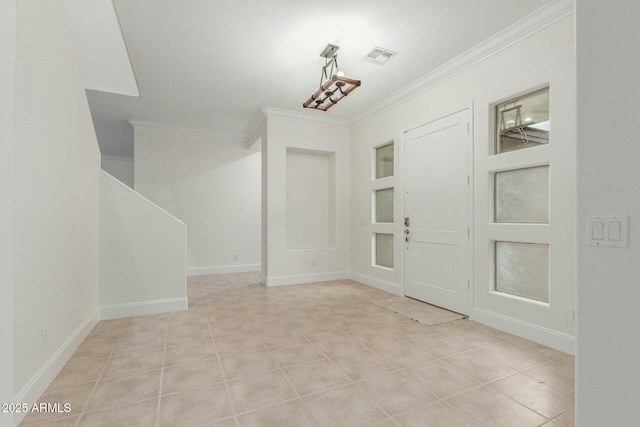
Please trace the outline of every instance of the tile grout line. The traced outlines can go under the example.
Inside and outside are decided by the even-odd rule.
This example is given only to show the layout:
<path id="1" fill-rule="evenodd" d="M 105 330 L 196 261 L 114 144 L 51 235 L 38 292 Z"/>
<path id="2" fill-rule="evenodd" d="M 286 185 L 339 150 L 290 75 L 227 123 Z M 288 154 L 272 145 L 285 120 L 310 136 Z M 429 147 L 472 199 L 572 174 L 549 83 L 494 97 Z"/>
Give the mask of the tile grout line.
<path id="1" fill-rule="evenodd" d="M 94 385 L 88 395 L 86 400 L 84 404 L 80 410 L 79 417 L 74 425 L 74 426 L 78 425 L 85 415 L 87 413 L 86 408 L 94 394 L 96 389 L 100 383 L 103 379 L 104 374 L 111 360 L 114 356 L 115 352 L 123 337 L 124 330 L 125 330 L 129 323 L 128 319 L 123 326 L 119 336 L 116 340 L 116 342 L 109 355 Z"/>
<path id="2" fill-rule="evenodd" d="M 166 360 L 167 347 L 168 341 L 168 318 L 165 320 L 167 323 L 165 326 L 164 337 L 164 343 L 160 376 L 160 382 L 158 392 L 157 402 L 156 407 L 156 418 L 155 423 L 156 427 L 160 427 L 160 414 L 161 408 L 162 392 L 164 377 L 165 366 Z"/>
<path id="3" fill-rule="evenodd" d="M 320 426 L 320 424 L 316 417 L 310 409 L 306 403 L 301 397 L 297 390 L 293 385 L 288 377 L 285 373 L 281 366 L 275 359 L 269 348 L 264 343 L 261 339 L 263 347 L 264 347 L 271 358 L 278 367 L 278 369 L 289 385 L 290 388 L 292 389 L 296 396 L 296 398 L 284 402 L 280 402 L 272 406 L 274 406 L 294 400 L 298 400 L 308 412 L 310 414 L 317 426 Z M 297 329 L 293 323 L 289 322 L 291 326 L 299 332 L 305 339 L 305 341 L 312 345 L 313 345 L 303 333 Z"/>
<path id="4" fill-rule="evenodd" d="M 368 396 L 353 380 L 340 366 L 336 365 L 332 358 L 327 356 L 323 350 L 316 346 L 314 346 L 323 354 L 330 364 L 331 363 L 338 371 L 342 372 L 350 383 L 343 384 L 323 390 L 312 393 L 310 393 L 304 396 L 307 397 L 326 392 L 334 390 L 351 385 L 355 386 L 375 407 L 379 409 L 390 419 L 389 414 Z M 301 396 L 299 400 L 302 400 L 303 404 L 309 411 L 315 419 L 317 424 L 320 425 L 320 421 L 317 418 L 309 408 L 305 400 Z M 364 345 L 364 344 L 359 342 L 356 338 L 352 337 L 346 332 L 343 331 L 342 334 L 349 336 L 357 342 Z M 335 355 L 332 357 L 336 357 L 340 355 Z M 357 350 L 353 352 L 361 351 L 362 350 Z M 297 390 L 293 389 L 297 394 Z M 350 354 L 348 352 L 343 354 Z M 310 341 L 311 345 L 314 344 Z M 328 335 L 331 336 L 336 336 L 334 335 Z M 323 338 L 321 337 L 315 337 L 318 338 Z"/>
<path id="5" fill-rule="evenodd" d="M 225 392 L 227 396 L 228 404 L 231 410 L 232 417 L 236 426 L 238 426 L 238 420 L 236 415 L 235 406 L 234 402 L 232 398 L 230 389 L 222 363 L 220 354 L 217 347 L 215 343 L 215 338 L 213 337 L 213 333 L 211 324 L 211 320 L 209 317 L 209 312 L 207 308 L 206 314 L 207 326 L 209 333 L 210 338 L 212 342 L 218 365 L 223 381 Z"/>

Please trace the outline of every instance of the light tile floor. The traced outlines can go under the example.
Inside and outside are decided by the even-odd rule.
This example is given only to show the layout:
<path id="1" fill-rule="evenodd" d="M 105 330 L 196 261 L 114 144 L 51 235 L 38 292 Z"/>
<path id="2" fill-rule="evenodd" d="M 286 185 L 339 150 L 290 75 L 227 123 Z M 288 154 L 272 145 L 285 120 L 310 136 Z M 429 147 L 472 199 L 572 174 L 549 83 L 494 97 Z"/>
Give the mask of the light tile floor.
<path id="1" fill-rule="evenodd" d="M 574 360 L 571 356 L 464 319 L 427 327 L 371 303 L 391 295 L 348 280 L 273 288 L 262 287 L 253 273 L 192 278 L 188 287 L 190 306 L 189 311 L 100 321 L 40 399 L 42 403 L 71 403 L 71 414 L 30 413 L 21 425 L 72 426 L 359 426 L 540 426 L 555 427 L 574 426 Z"/>

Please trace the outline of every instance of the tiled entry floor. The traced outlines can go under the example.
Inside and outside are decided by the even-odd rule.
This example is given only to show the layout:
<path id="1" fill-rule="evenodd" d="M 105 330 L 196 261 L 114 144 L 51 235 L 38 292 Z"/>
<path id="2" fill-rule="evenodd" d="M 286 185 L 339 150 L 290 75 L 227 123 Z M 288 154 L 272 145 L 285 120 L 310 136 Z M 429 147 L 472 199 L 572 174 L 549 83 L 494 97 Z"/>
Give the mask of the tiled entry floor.
<path id="1" fill-rule="evenodd" d="M 574 422 L 574 357 L 466 320 L 426 327 L 371 303 L 386 298 L 390 295 L 349 280 L 271 288 L 248 284 L 254 279 L 246 275 L 200 277 L 189 282 L 190 309 L 185 312 L 145 316 L 100 322 L 40 399 L 44 402 L 71 403 L 71 414 L 30 413 L 21 425 L 72 426 L 360 426 L 365 425 L 380 426 L 572 426 Z"/>

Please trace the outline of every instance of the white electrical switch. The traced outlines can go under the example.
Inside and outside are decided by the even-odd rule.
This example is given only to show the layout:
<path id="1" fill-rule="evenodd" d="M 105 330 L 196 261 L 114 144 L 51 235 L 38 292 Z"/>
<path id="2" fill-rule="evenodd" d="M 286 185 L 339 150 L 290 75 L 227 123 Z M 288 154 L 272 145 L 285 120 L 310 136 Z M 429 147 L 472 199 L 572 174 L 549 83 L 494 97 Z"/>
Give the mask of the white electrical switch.
<path id="1" fill-rule="evenodd" d="M 591 236 L 593 240 L 604 240 L 604 222 L 598 221 L 594 221 L 592 225 L 592 236 Z"/>
<path id="2" fill-rule="evenodd" d="M 587 216 L 587 244 L 594 246 L 628 247 L 628 215 L 600 215 L 598 216 Z"/>
<path id="3" fill-rule="evenodd" d="M 608 234 L 609 240 L 618 241 L 622 240 L 621 239 L 621 223 L 618 221 L 610 221 L 608 224 Z"/>

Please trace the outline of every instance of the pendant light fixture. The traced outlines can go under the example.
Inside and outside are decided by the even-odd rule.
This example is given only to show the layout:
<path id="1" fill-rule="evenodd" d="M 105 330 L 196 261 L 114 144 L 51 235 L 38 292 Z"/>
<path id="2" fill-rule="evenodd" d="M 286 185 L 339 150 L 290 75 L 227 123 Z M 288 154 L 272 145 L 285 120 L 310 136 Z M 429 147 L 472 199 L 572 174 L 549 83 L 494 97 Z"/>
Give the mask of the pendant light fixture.
<path id="1" fill-rule="evenodd" d="M 307 101 L 303 103 L 303 107 L 317 110 L 326 111 L 345 97 L 351 92 L 361 85 L 361 81 L 345 77 L 343 72 L 339 70 L 337 59 L 337 51 L 340 47 L 329 43 L 319 56 L 325 57 L 325 63 L 321 71 L 321 77 L 319 87 L 310 97 Z"/>

